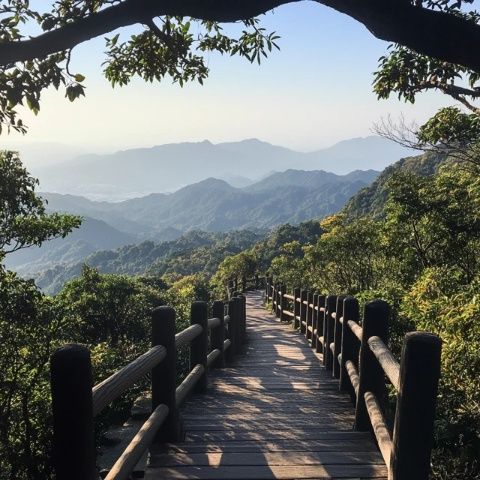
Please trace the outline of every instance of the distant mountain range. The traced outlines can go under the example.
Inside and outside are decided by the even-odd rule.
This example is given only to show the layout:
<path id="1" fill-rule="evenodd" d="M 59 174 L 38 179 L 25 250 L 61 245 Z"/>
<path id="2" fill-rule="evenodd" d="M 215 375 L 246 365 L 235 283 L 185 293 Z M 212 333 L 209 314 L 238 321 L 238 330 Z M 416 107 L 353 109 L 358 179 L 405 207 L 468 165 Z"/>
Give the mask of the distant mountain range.
<path id="1" fill-rule="evenodd" d="M 130 149 L 106 155 L 90 154 L 78 156 L 68 161 L 59 162 L 57 157 L 54 165 L 41 167 L 38 162 L 30 162 L 30 170 L 40 181 L 42 190 L 52 192 L 85 196 L 91 199 L 116 201 L 161 192 L 172 192 L 182 187 L 212 177 L 226 180 L 234 186 L 244 187 L 269 174 L 291 168 L 298 170 L 322 170 L 342 175 L 355 170 L 380 170 L 407 154 L 407 150 L 397 144 L 376 136 L 342 141 L 329 148 L 307 153 L 300 152 L 253 139 L 236 142 L 213 144 L 209 142 L 168 144 L 147 148 Z M 28 151 L 29 159 L 33 152 Z"/>
<path id="2" fill-rule="evenodd" d="M 80 196 L 46 193 L 40 194 L 48 201 L 47 210 L 71 213 L 84 216 L 85 220 L 81 228 L 65 238 L 45 243 L 42 247 L 27 249 L 7 256 L 6 265 L 27 276 L 50 268 L 55 264 L 72 264 L 81 261 L 89 255 L 100 250 L 109 250 L 147 240 L 158 242 L 173 240 L 190 231 L 223 232 L 242 229 L 267 230 L 277 225 L 288 223 L 296 224 L 309 219 L 322 218 L 341 209 L 349 198 L 364 187 L 372 183 L 379 173 L 375 171 L 355 171 L 345 175 L 338 175 L 321 171 L 288 170 L 281 173 L 275 173 L 255 183 L 242 188 L 236 188 L 222 180 L 210 178 L 183 188 L 171 194 L 154 194 L 117 203 L 92 201 Z"/>

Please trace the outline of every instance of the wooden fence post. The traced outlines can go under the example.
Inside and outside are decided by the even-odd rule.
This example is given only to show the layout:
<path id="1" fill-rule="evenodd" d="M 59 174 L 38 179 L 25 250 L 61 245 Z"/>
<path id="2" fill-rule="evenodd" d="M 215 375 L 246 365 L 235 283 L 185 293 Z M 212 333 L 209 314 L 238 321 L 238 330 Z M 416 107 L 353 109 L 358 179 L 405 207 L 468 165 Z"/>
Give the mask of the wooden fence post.
<path id="1" fill-rule="evenodd" d="M 311 339 L 312 343 L 311 345 L 313 349 L 317 350 L 317 346 L 318 334 L 317 330 L 318 324 L 318 317 L 319 319 L 318 310 L 318 302 L 319 296 L 316 292 L 313 295 L 313 299 L 312 322 L 312 335 Z"/>
<path id="2" fill-rule="evenodd" d="M 281 302 L 282 284 L 280 283 L 277 284 L 276 295 L 276 308 L 275 313 L 277 318 L 280 318 L 281 314 Z"/>
<path id="3" fill-rule="evenodd" d="M 258 274 L 255 274 L 254 277 L 254 285 L 256 291 L 259 287 L 259 278 Z"/>
<path id="4" fill-rule="evenodd" d="M 303 301 L 306 301 L 308 295 L 308 291 L 302 288 L 300 296 L 301 300 L 300 307 L 300 333 L 304 334 L 305 336 L 306 328 L 306 319 L 307 311 L 306 306 Z"/>
<path id="5" fill-rule="evenodd" d="M 205 391 L 207 387 L 207 365 L 208 343 L 208 307 L 207 302 L 201 301 L 196 301 L 191 304 L 191 314 L 190 319 L 191 325 L 199 324 L 202 328 L 202 332 L 197 337 L 192 340 L 190 348 L 190 369 L 191 371 L 198 363 L 204 367 L 204 371 L 194 387 L 194 391 L 201 393 Z"/>
<path id="6" fill-rule="evenodd" d="M 293 294 L 294 298 L 294 306 L 293 310 L 294 316 L 294 328 L 298 330 L 300 323 L 299 324 L 300 311 L 300 304 L 297 300 L 301 295 L 301 289 L 299 288 L 295 288 Z"/>
<path id="7" fill-rule="evenodd" d="M 350 381 L 345 365 L 347 361 L 351 361 L 356 366 L 358 372 L 358 359 L 360 347 L 360 343 L 348 325 L 348 321 L 351 320 L 358 323 L 359 319 L 359 305 L 357 299 L 351 296 L 349 296 L 344 299 L 343 306 L 343 318 L 341 348 L 342 357 L 341 355 L 340 382 L 340 390 L 348 391 L 353 401 L 356 399 L 355 393 Z"/>
<path id="8" fill-rule="evenodd" d="M 342 324 L 340 323 L 340 319 L 343 315 L 343 310 L 345 295 L 341 295 L 337 297 L 336 310 L 336 316 L 334 324 L 334 337 L 333 370 L 333 377 L 339 379 L 340 377 L 340 366 L 341 358 L 338 357 L 341 355 L 342 327 Z"/>
<path id="9" fill-rule="evenodd" d="M 92 392 L 93 382 L 91 366 L 90 353 L 85 347 L 71 344 L 57 349 L 51 357 L 51 384 L 53 419 L 53 461 L 57 480 L 92 480 L 97 479 L 95 454 Z"/>
<path id="10" fill-rule="evenodd" d="M 312 327 L 313 323 L 313 307 L 312 309 L 311 305 L 313 302 L 313 293 L 312 291 L 308 291 L 306 301 L 307 299 L 306 320 L 306 329 L 305 333 L 307 342 L 307 345 L 312 339 L 313 333 L 313 329 Z M 311 332 L 308 327 L 312 328 L 312 330 Z"/>
<path id="11" fill-rule="evenodd" d="M 228 334 L 231 344 L 227 351 L 227 360 L 229 363 L 233 362 L 235 355 L 237 347 L 236 345 L 237 341 L 237 328 L 236 324 L 237 320 L 237 314 L 235 310 L 235 302 L 234 298 L 231 298 L 228 303 L 228 313 L 229 317 Z"/>
<path id="12" fill-rule="evenodd" d="M 235 296 L 233 299 L 234 303 L 233 305 L 235 334 L 236 335 L 235 342 L 235 353 L 240 354 L 243 348 L 242 345 L 243 341 L 242 328 L 242 302 L 240 296 Z"/>
<path id="13" fill-rule="evenodd" d="M 211 331 L 211 341 L 212 349 L 217 349 L 221 352 L 214 364 L 215 367 L 221 368 L 225 367 L 225 352 L 224 347 L 225 335 L 224 312 L 224 303 L 221 301 L 214 301 L 212 307 L 212 312 L 213 318 L 218 318 L 220 321 L 220 325 Z"/>
<path id="14" fill-rule="evenodd" d="M 287 300 L 284 296 L 286 293 L 286 288 L 284 284 L 282 289 L 281 296 L 281 321 L 283 322 L 287 322 L 291 319 L 284 313 L 287 309 Z"/>
<path id="15" fill-rule="evenodd" d="M 362 340 L 360 349 L 359 364 L 359 389 L 357 397 L 355 416 L 355 430 L 364 431 L 370 430 L 371 426 L 370 419 L 366 407 L 364 396 L 365 392 L 369 391 L 374 394 L 382 410 L 385 411 L 385 405 L 387 393 L 384 371 L 375 357 L 368 344 L 368 339 L 373 336 L 379 336 L 386 345 L 388 341 L 388 331 L 389 307 L 387 303 L 381 300 L 375 300 L 365 305 L 364 314 L 364 318 L 362 326 Z"/>
<path id="16" fill-rule="evenodd" d="M 438 383 L 440 375 L 441 341 L 436 335 L 423 332 L 411 332 L 406 335 L 403 347 L 400 370 L 400 387 L 397 401 L 389 479 L 394 480 L 428 480 L 430 471 L 430 463 Z"/>
<path id="17" fill-rule="evenodd" d="M 175 310 L 167 306 L 161 306 L 153 310 L 152 315 L 152 346 L 163 345 L 167 350 L 166 356 L 162 362 L 152 369 L 151 377 L 152 391 L 152 411 L 156 409 L 160 404 L 165 404 L 169 409 L 169 413 L 167 418 L 162 427 L 157 434 L 156 441 L 178 441 L 181 437 L 181 427 L 178 412 L 176 408 L 176 360 L 177 356 L 176 352 L 175 339 L 176 328 L 175 319 Z"/>
<path id="18" fill-rule="evenodd" d="M 324 295 L 318 295 L 317 304 L 318 309 L 317 314 L 317 320 L 316 351 L 318 353 L 324 353 L 324 343 L 322 340 L 324 333 L 325 313 L 320 311 L 321 308 L 325 308 L 325 304 L 326 296 Z"/>
<path id="19" fill-rule="evenodd" d="M 326 299 L 326 307 L 324 326 L 324 351 L 323 355 L 324 365 L 327 370 L 333 370 L 333 353 L 331 349 L 331 345 L 334 339 L 334 331 L 335 321 L 331 314 L 335 312 L 336 307 L 336 303 L 337 297 L 333 295 L 329 295 Z"/>
<path id="20" fill-rule="evenodd" d="M 246 334 L 246 296 L 242 294 L 241 293 L 238 297 L 240 301 L 240 308 L 239 306 L 240 312 L 240 343 L 241 345 L 245 344 L 247 339 Z"/>

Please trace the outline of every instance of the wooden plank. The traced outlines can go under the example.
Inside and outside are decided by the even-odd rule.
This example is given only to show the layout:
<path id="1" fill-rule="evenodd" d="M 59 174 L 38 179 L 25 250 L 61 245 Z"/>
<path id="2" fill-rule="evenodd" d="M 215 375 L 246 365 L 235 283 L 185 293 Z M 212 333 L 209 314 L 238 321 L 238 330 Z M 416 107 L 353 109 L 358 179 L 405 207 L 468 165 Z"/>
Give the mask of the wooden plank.
<path id="1" fill-rule="evenodd" d="M 223 453 L 257 452 L 306 451 L 319 452 L 328 451 L 369 452 L 376 451 L 373 441 L 370 435 L 368 437 L 364 436 L 348 438 L 316 440 L 305 440 L 305 441 L 293 439 L 287 440 L 268 441 L 218 442 L 196 443 L 166 444 L 153 446 L 152 450 L 154 454 L 167 452 L 190 453 L 225 452 Z"/>
<path id="2" fill-rule="evenodd" d="M 285 452 L 239 453 L 220 453 L 160 454 L 155 456 L 151 463 L 151 467 L 188 466 L 208 466 L 216 468 L 222 466 L 273 466 L 316 465 L 326 465 L 333 464 L 342 465 L 383 464 L 383 458 L 378 452 L 347 452 L 343 451 L 331 452 L 307 452 L 303 451 L 289 452 Z"/>
<path id="3" fill-rule="evenodd" d="M 314 465 L 312 466 L 221 466 L 217 468 L 201 467 L 151 468 L 146 473 L 145 480 L 171 479 L 180 480 L 192 479 L 205 480 L 266 480 L 277 479 L 281 480 L 302 479 L 324 479 L 341 478 L 345 479 L 360 478 L 384 478 L 387 474 L 386 467 L 379 465 Z"/>

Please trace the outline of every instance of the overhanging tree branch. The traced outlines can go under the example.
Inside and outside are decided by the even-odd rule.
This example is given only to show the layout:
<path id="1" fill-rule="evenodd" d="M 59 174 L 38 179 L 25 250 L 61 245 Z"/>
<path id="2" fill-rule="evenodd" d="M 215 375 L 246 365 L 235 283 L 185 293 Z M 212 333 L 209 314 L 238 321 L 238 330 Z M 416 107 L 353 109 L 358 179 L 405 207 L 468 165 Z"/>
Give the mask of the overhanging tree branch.
<path id="1" fill-rule="evenodd" d="M 6 67 L 16 62 L 45 57 L 56 52 L 70 49 L 81 43 L 119 28 L 138 23 L 143 23 L 152 18 L 166 15 L 191 17 L 196 19 L 223 22 L 232 22 L 257 16 L 283 4 L 299 2 L 303 0 L 126 0 L 120 4 L 110 7 L 31 39 L 0 44 L 0 65 Z M 389 0 L 310 0 L 325 5 L 350 16 L 365 25 L 370 32 L 379 39 L 403 45 L 419 53 L 463 66 L 480 73 L 480 54 L 478 48 L 480 44 L 480 26 L 457 15 L 432 10 L 412 5 L 409 1 Z"/>

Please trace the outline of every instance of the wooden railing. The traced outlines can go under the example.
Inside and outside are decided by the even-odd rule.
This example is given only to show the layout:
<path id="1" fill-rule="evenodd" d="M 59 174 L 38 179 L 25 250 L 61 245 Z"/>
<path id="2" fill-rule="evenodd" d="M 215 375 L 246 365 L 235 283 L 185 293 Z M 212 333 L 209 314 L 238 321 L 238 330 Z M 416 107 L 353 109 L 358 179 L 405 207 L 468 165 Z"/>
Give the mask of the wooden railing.
<path id="1" fill-rule="evenodd" d="M 97 471 L 94 436 L 94 418 L 109 404 L 146 375 L 151 374 L 152 413 L 106 476 L 107 480 L 126 480 L 141 457 L 154 441 L 176 441 L 182 439 L 182 432 L 179 408 L 191 391 L 203 392 L 207 385 L 207 370 L 212 367 L 222 368 L 240 352 L 246 339 L 246 329 L 245 296 L 237 295 L 226 303 L 218 301 L 212 303 L 212 318 L 208 318 L 208 304 L 204 302 L 194 302 L 191 307 L 191 326 L 176 334 L 175 310 L 169 307 L 159 307 L 152 312 L 152 348 L 132 362 L 94 386 L 89 349 L 73 344 L 58 349 L 51 357 L 51 386 L 54 429 L 53 446 L 53 462 L 57 480 L 95 480 L 99 478 Z M 177 387 L 177 349 L 190 345 L 190 372 Z"/>
<path id="2" fill-rule="evenodd" d="M 264 289 L 266 286 L 266 280 L 264 277 L 260 277 L 257 273 L 253 277 L 249 278 L 247 276 L 237 277 L 232 278 L 228 283 L 227 290 L 228 290 L 229 298 L 234 294 L 234 292 L 240 291 L 245 292 L 251 290 Z"/>
<path id="3" fill-rule="evenodd" d="M 405 337 L 399 363 L 387 346 L 389 331 L 389 306 L 385 301 L 377 300 L 365 304 L 362 320 L 357 299 L 350 296 L 321 295 L 304 289 L 295 288 L 290 295 L 282 284 L 274 284 L 270 278 L 266 281 L 266 297 L 280 321 L 290 322 L 301 332 L 316 351 L 323 354 L 323 364 L 339 382 L 339 388 L 349 393 L 355 405 L 355 420 L 353 428 L 358 431 L 372 431 L 389 471 L 389 480 L 428 480 L 430 471 L 430 463 L 438 383 L 440 375 L 441 340 L 435 335 L 424 332 L 410 332 Z M 388 408 L 389 391 L 396 394 L 396 405 L 393 423 L 393 435 L 386 419 Z"/>

